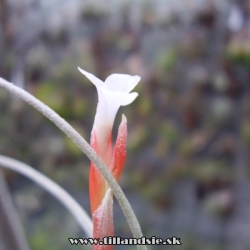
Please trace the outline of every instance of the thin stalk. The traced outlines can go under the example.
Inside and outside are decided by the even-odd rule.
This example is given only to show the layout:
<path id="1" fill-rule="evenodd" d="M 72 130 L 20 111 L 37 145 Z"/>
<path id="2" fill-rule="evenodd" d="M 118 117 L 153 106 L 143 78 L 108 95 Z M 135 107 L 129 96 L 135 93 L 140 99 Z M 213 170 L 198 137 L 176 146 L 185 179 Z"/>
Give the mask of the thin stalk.
<path id="1" fill-rule="evenodd" d="M 122 190 L 115 179 L 110 172 L 108 168 L 102 161 L 92 148 L 87 142 L 77 131 L 55 112 L 46 105 L 24 90 L 7 81 L 0 77 L 0 85 L 13 94 L 17 96 L 28 103 L 39 111 L 50 120 L 70 138 L 75 142 L 75 143 L 87 156 L 95 165 L 107 182 L 111 188 L 114 194 L 118 201 L 130 227 L 134 237 L 139 238 L 143 236 L 141 230 L 140 226 L 131 206 Z M 138 244 L 137 248 L 141 250 L 145 250 L 148 248 L 145 246 L 139 246 Z"/>
<path id="2" fill-rule="evenodd" d="M 75 218 L 81 227 L 85 232 L 87 236 L 92 237 L 93 226 L 90 218 L 87 214 L 78 203 L 74 200 L 72 196 L 67 193 L 64 189 L 47 177 L 28 165 L 12 158 L 0 155 L 0 166 L 9 169 L 13 170 L 27 177 L 42 187 L 57 198 L 71 213 Z"/>
<path id="3" fill-rule="evenodd" d="M 29 247 L 26 238 L 24 234 L 23 229 L 15 209 L 9 192 L 8 188 L 2 175 L 1 170 L 0 173 L 0 249 L 11 250 L 15 249 L 16 250 L 29 250 Z"/>

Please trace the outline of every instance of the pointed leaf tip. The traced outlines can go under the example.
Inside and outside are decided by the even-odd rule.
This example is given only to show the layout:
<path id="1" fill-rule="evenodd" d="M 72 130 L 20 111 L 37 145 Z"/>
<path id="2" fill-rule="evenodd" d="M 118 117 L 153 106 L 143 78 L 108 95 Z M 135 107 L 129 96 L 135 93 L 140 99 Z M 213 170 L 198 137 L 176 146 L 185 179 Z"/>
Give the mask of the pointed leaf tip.
<path id="1" fill-rule="evenodd" d="M 123 113 L 122 115 L 122 122 L 127 122 L 127 118 L 126 117 Z"/>

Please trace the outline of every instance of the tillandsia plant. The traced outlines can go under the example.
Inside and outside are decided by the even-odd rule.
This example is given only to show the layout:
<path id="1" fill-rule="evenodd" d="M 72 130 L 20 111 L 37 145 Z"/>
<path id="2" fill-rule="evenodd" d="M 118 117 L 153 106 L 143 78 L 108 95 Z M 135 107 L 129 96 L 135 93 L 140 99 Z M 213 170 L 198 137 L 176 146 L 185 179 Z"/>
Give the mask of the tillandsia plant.
<path id="1" fill-rule="evenodd" d="M 137 97 L 137 93 L 129 93 L 136 85 L 139 81 L 141 77 L 118 74 L 113 74 L 106 79 L 105 83 L 100 80 L 91 74 L 80 69 L 80 71 L 90 79 L 96 86 L 98 91 L 99 101 L 91 138 L 92 148 L 77 131 L 53 110 L 30 94 L 23 89 L 11 83 L 0 77 L 0 86 L 23 100 L 35 108 L 50 120 L 72 140 L 91 161 L 90 186 L 91 203 L 92 215 L 94 219 L 94 236 L 99 237 L 113 234 L 112 197 L 114 193 L 132 231 L 134 238 L 141 238 L 143 235 L 137 219 L 126 197 L 117 182 L 121 174 L 125 160 L 126 152 L 126 140 L 127 136 L 126 125 L 126 119 L 124 115 L 119 129 L 117 141 L 114 150 L 112 148 L 112 141 L 111 132 L 115 116 L 120 106 L 128 105 Z M 17 161 L 0 155 L 0 165 L 23 174 L 43 187 L 47 187 L 49 182 L 35 172 L 28 166 Z M 69 209 L 89 236 L 89 229 L 93 229 L 90 222 L 86 227 L 86 215 L 79 219 L 79 212 L 84 215 L 84 211 L 80 211 L 78 204 L 72 208 L 72 199 L 69 199 L 68 195 L 60 195 L 63 193 L 51 183 L 47 189 L 61 200 L 65 206 L 71 209 Z M 147 250 L 146 245 L 137 245 L 137 249 L 142 250 Z M 106 250 L 113 249 L 113 245 L 106 248 L 99 248 L 96 246 L 95 250 L 98 249 Z"/>
<path id="2" fill-rule="evenodd" d="M 124 74 L 112 74 L 104 82 L 97 78 L 93 75 L 79 68 L 78 68 L 80 72 L 86 76 L 97 88 L 99 102 L 98 103 L 97 110 L 92 131 L 90 144 L 97 154 L 103 161 L 117 181 L 119 180 L 124 166 L 126 156 L 127 134 L 127 122 L 126 117 L 122 114 L 122 120 L 118 130 L 118 135 L 114 149 L 112 146 L 112 129 L 116 114 L 120 106 L 124 106 L 133 102 L 138 95 L 137 93 L 129 93 L 138 83 L 140 80 L 140 76 L 132 76 Z M 113 192 L 106 181 L 98 170 L 92 161 L 89 180 L 90 200 L 93 223 L 93 237 L 101 239 L 108 236 L 114 236 L 113 213 Z M 113 250 L 113 245 L 97 245 L 93 247 L 96 250 Z"/>

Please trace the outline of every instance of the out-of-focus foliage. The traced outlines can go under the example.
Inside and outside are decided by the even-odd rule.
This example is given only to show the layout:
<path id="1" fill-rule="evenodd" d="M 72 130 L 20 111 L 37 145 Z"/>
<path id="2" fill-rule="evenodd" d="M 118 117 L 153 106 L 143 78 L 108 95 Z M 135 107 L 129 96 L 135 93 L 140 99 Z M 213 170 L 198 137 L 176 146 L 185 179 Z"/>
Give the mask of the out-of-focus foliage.
<path id="1" fill-rule="evenodd" d="M 183 244 L 179 249 L 238 249 L 240 242 L 245 250 L 249 245 L 250 207 L 250 161 L 248 152 L 250 147 L 250 77 L 249 70 L 250 60 L 249 11 L 250 7 L 248 1 L 176 1 L 148 1 L 144 3 L 137 1 L 129 4 L 124 1 L 119 4 L 72 1 L 3 1 L 5 10 L 1 12 L 0 47 L 0 76 L 10 80 L 27 90 L 52 108 L 72 125 L 84 138 L 89 139 L 97 103 L 97 94 L 94 86 L 78 72 L 77 65 L 104 80 L 111 73 L 138 74 L 143 78 L 135 90 L 140 95 L 132 106 L 121 108 L 114 125 L 116 132 L 122 113 L 128 117 L 128 155 L 125 170 L 120 182 L 133 206 L 146 236 L 169 237 L 175 236 L 182 237 Z M 0 153 L 17 158 L 32 165 L 51 177 L 67 189 L 88 209 L 88 180 L 89 162 L 77 147 L 48 121 L 30 107 L 0 89 Z M 71 249 L 66 237 L 82 237 L 76 224 L 62 222 L 55 214 L 64 212 L 60 206 L 39 196 L 35 197 L 35 202 L 28 199 L 25 206 L 21 205 L 27 191 L 34 188 L 31 183 L 15 174 L 6 172 L 6 177 L 20 211 L 32 249 Z M 126 237 L 131 236 L 117 204 L 115 211 L 117 234 Z M 61 243 L 54 244 L 50 236 L 59 231 L 62 226 L 64 231 L 53 241 Z M 33 203 L 37 204 L 35 209 L 30 209 Z M 67 222 L 73 219 L 65 215 Z M 166 249 L 159 246 L 150 249 Z M 121 246 L 116 249 L 130 249 Z M 36 223 L 31 223 L 34 216 Z"/>

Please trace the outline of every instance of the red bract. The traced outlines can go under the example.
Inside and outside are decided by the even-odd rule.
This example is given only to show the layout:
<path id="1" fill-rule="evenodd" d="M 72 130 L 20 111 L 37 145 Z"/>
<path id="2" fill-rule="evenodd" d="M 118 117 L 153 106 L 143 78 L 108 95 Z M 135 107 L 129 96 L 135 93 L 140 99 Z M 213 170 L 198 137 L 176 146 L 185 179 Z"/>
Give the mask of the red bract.
<path id="1" fill-rule="evenodd" d="M 92 213 L 94 228 L 93 237 L 102 239 L 103 237 L 110 236 L 114 236 L 113 215 L 113 206 L 112 193 L 108 185 L 93 163 L 91 163 L 90 176 L 89 180 L 91 209 Z M 124 116 L 120 126 L 116 143 L 114 150 L 112 150 L 111 132 L 107 142 L 106 150 L 100 154 L 98 147 L 98 141 L 95 134 L 95 131 L 92 132 L 92 137 L 95 139 L 91 139 L 91 145 L 98 155 L 103 159 L 113 175 L 116 179 L 118 181 L 123 169 L 125 161 L 126 153 L 127 129 L 125 116 Z M 103 246 L 99 245 L 94 247 L 95 250 L 99 249 L 106 250 L 113 249 L 113 246 L 109 245 Z"/>

